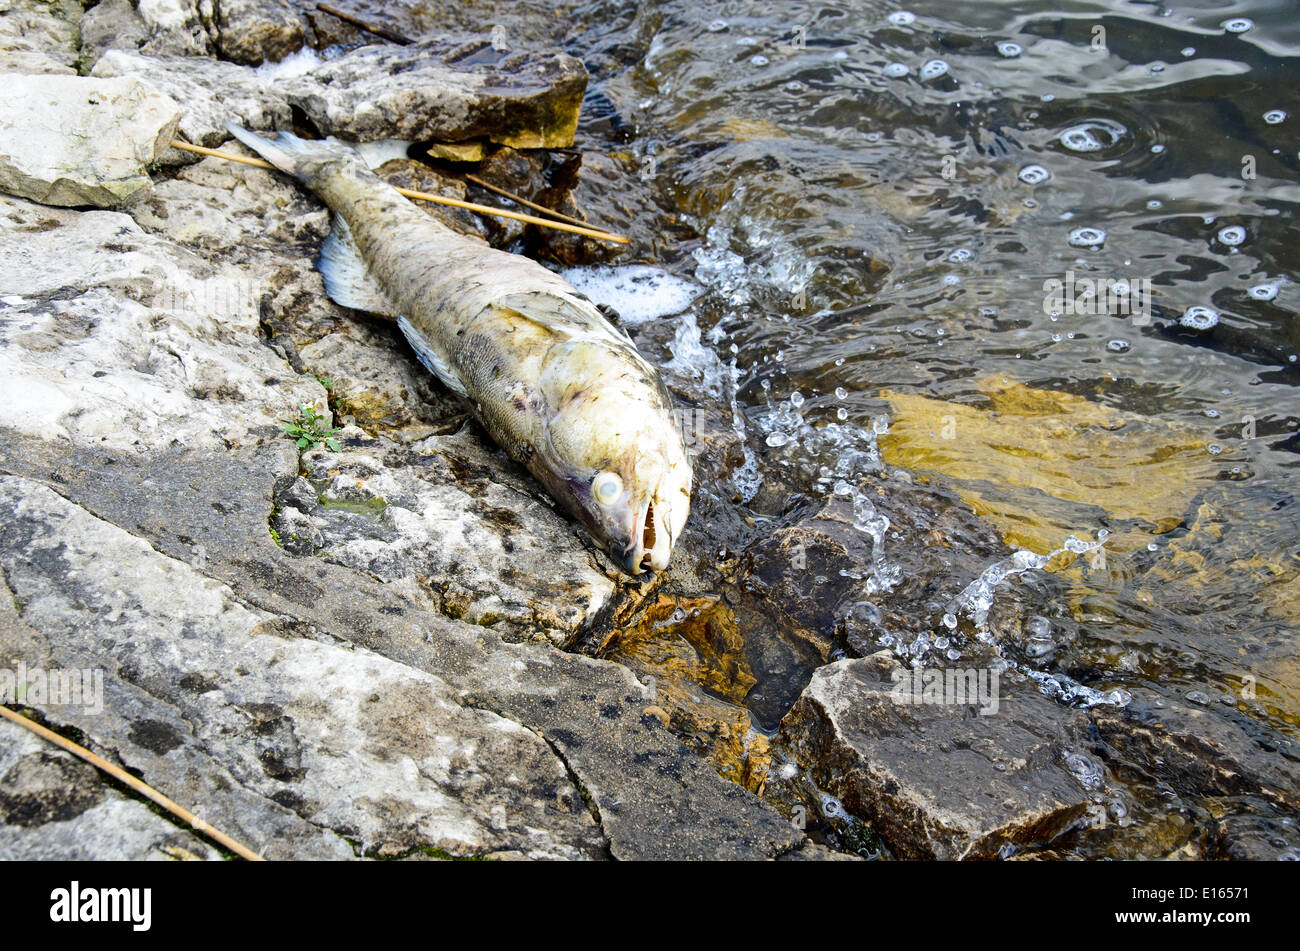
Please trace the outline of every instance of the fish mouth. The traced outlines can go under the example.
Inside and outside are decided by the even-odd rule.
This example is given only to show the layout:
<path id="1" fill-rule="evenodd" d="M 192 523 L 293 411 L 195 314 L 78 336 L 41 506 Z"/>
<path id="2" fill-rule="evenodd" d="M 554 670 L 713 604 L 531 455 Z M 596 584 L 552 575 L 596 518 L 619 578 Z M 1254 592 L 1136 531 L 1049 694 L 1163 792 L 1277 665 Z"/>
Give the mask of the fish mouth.
<path id="1" fill-rule="evenodd" d="M 647 570 L 664 570 L 668 565 L 672 553 L 674 538 L 669 519 L 669 507 L 661 506 L 657 511 L 653 498 L 642 505 L 633 522 L 633 544 L 626 554 L 624 565 L 629 574 L 638 575 Z"/>

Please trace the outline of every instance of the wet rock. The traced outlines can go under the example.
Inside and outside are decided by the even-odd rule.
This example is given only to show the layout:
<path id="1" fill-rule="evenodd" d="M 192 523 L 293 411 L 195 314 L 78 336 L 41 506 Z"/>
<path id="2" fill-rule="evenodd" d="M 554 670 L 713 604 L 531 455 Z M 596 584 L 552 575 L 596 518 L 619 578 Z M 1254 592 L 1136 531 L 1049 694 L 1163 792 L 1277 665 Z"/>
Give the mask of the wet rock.
<path id="1" fill-rule="evenodd" d="M 155 814 L 146 804 L 109 787 L 96 769 L 18 726 L 0 722 L 0 856 L 5 860 L 77 861 L 221 859 L 221 853 L 199 836 Z"/>
<path id="2" fill-rule="evenodd" d="M 28 74 L 76 74 L 78 63 L 78 27 L 82 17 L 81 5 L 73 0 L 0 0 L 0 72 Z"/>
<path id="3" fill-rule="evenodd" d="M 267 62 L 276 62 L 302 48 L 308 37 L 304 24 L 293 4 L 287 0 L 212 0 L 211 26 L 217 51 L 221 57 L 234 62 L 254 66 Z"/>
<path id="4" fill-rule="evenodd" d="M 121 50 L 109 50 L 95 64 L 90 75 L 98 77 L 136 76 L 185 106 L 178 128 L 187 141 L 210 148 L 219 146 L 230 137 L 224 123 L 232 121 L 245 126 L 266 130 L 291 128 L 290 108 L 274 88 L 266 83 L 255 70 L 229 62 L 189 56 L 147 56 Z M 184 160 L 193 161 L 193 155 L 184 155 Z"/>
<path id="5" fill-rule="evenodd" d="M 551 148 L 571 146 L 587 77 L 580 61 L 565 54 L 503 53 L 487 63 L 466 64 L 491 52 L 487 40 L 458 43 L 433 39 L 409 46 L 365 46 L 319 66 L 308 75 L 283 81 L 284 95 L 322 132 L 362 142 L 393 138 L 414 141 L 456 142 L 482 138 L 519 148 Z"/>
<path id="6" fill-rule="evenodd" d="M 146 168 L 157 159 L 173 137 L 181 114 L 175 102 L 135 78 L 96 79 L 68 76 L 29 76 L 11 75 L 0 94 L 0 190 L 47 204 L 116 206 L 151 186 Z"/>
<path id="7" fill-rule="evenodd" d="M 975 705 L 934 703 L 902 704 L 895 693 L 891 663 L 878 657 L 840 661 L 820 668 L 782 724 L 778 740 L 806 765 L 818 786 L 838 799 L 848 811 L 867 819 L 898 857 L 953 859 L 996 857 L 1003 847 L 1047 843 L 1085 816 L 1095 794 L 1106 782 L 1104 768 L 1086 751 L 1081 714 L 1055 705 L 1031 687 L 1004 688 L 995 711 L 983 716 Z"/>
<path id="8" fill-rule="evenodd" d="M 346 838 L 367 853 L 398 854 L 429 847 L 458 855 L 514 851 L 533 858 L 578 858 L 601 853 L 602 838 L 563 765 L 536 734 L 494 713 L 463 707 L 445 681 L 366 651 L 302 639 L 283 619 L 238 604 L 229 589 L 67 502 L 44 486 L 21 479 L 2 479 L 5 512 L 0 559 L 13 592 L 25 603 L 24 619 L 47 638 L 55 662 L 70 669 L 105 665 L 105 701 L 102 713 L 64 708 L 63 716 L 95 745 L 108 748 L 214 825 L 272 855 L 338 853 Z"/>

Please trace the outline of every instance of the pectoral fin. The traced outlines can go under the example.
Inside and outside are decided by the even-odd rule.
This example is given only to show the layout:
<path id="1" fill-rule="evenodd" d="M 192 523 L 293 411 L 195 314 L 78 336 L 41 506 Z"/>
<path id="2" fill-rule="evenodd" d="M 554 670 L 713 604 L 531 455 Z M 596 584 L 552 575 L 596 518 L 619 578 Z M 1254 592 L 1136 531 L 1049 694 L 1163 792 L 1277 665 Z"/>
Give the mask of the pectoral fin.
<path id="1" fill-rule="evenodd" d="M 398 317 L 397 323 L 421 363 L 432 372 L 451 390 L 461 397 L 467 397 L 466 388 L 446 357 L 405 317 Z"/>
<path id="2" fill-rule="evenodd" d="M 379 284 L 369 272 L 358 250 L 347 222 L 341 215 L 335 215 L 332 231 L 323 244 L 317 264 L 324 280 L 326 290 L 330 298 L 340 305 L 396 319 L 400 316 Z"/>

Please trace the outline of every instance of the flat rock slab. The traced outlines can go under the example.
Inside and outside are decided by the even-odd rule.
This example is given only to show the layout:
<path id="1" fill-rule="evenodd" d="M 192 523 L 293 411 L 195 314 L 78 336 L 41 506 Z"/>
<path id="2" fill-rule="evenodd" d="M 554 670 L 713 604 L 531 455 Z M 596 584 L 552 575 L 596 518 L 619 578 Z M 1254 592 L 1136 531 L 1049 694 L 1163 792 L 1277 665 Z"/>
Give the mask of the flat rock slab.
<path id="1" fill-rule="evenodd" d="M 114 207 L 151 186 L 146 168 L 158 159 L 174 136 L 181 114 L 175 102 L 137 78 L 94 78 L 74 76 L 16 74 L 8 76 L 0 91 L 0 190 L 51 205 Z"/>
<path id="2" fill-rule="evenodd" d="M 78 58 L 78 27 L 82 12 L 80 3 L 46 2 L 39 0 L 0 0 L 0 73 L 42 73 L 76 75 Z"/>
<path id="3" fill-rule="evenodd" d="M 995 711 L 984 715 L 976 705 L 931 703 L 904 704 L 894 692 L 890 664 L 877 657 L 840 661 L 818 669 L 800 699 L 783 721 L 779 738 L 809 769 L 818 787 L 840 799 L 849 811 L 869 821 L 898 857 L 950 860 L 997 857 L 1002 847 L 1046 843 L 1084 817 L 1107 779 L 1103 769 L 1085 750 L 1081 731 L 1086 720 L 1076 711 L 1060 707 L 1030 687 L 1003 688 Z"/>
<path id="4" fill-rule="evenodd" d="M 578 858 L 603 854 L 603 839 L 562 763 L 542 739 L 513 720 L 461 705 L 445 681 L 367 651 L 302 639 L 278 617 L 241 605 L 228 589 L 29 480 L 0 477 L 0 565 L 27 624 L 45 638 L 53 665 L 72 670 L 104 669 L 104 704 L 47 704 L 51 715 L 75 726 L 208 821 L 272 855 L 337 851 L 345 839 L 363 854 L 400 855 L 432 848 L 455 856 L 512 853 L 531 858 Z"/>
<path id="5" fill-rule="evenodd" d="M 222 853 L 189 830 L 175 825 L 158 815 L 144 802 L 130 798 L 105 783 L 96 769 L 15 724 L 0 722 L 0 861 L 220 860 Z"/>
<path id="6" fill-rule="evenodd" d="M 300 107 L 320 131 L 356 141 L 374 141 L 389 138 L 422 141 L 460 142 L 482 138 L 518 148 L 558 148 L 572 145 L 588 77 L 581 61 L 569 55 L 526 52 L 495 52 L 486 38 L 459 43 L 433 39 L 408 46 L 366 46 L 320 65 L 306 75 L 283 81 L 284 94 L 291 105 Z"/>

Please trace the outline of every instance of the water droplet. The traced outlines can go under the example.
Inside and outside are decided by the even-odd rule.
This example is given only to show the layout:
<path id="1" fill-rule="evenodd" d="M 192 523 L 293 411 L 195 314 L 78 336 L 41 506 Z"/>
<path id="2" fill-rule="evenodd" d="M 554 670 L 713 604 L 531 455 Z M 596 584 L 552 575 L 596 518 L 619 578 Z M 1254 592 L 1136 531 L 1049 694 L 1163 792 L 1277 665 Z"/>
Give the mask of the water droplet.
<path id="1" fill-rule="evenodd" d="M 1131 342 L 1120 338 L 1110 340 L 1107 344 L 1107 349 L 1113 352 L 1120 353 L 1127 353 L 1131 348 Z"/>
<path id="2" fill-rule="evenodd" d="M 1069 236 L 1069 245 L 1077 247 L 1097 247 L 1105 243 L 1107 235 L 1104 230 L 1093 228 L 1083 228 L 1073 231 Z"/>
<path id="3" fill-rule="evenodd" d="M 1277 297 L 1279 290 L 1278 285 L 1273 283 L 1266 283 L 1257 285 L 1251 287 L 1248 292 L 1251 297 L 1257 300 L 1266 301 L 1271 301 Z"/>
<path id="4" fill-rule="evenodd" d="M 1265 122 L 1269 124 L 1281 124 L 1287 117 L 1287 113 L 1282 110 L 1279 109 L 1266 112 L 1263 116 Z"/>
<path id="5" fill-rule="evenodd" d="M 1219 321 L 1219 314 L 1211 308 L 1199 305 L 1188 308 L 1179 321 L 1182 326 L 1191 329 L 1204 331 L 1214 328 Z"/>
<path id="6" fill-rule="evenodd" d="M 1021 169 L 1018 174 L 1019 179 L 1024 182 L 1031 185 L 1036 185 L 1046 181 L 1051 177 L 1050 171 L 1041 165 L 1028 165 Z"/>
<path id="7" fill-rule="evenodd" d="M 908 11 L 900 10 L 889 14 L 887 19 L 892 24 L 898 26 L 904 26 L 912 24 L 915 20 L 915 15 Z"/>
<path id="8" fill-rule="evenodd" d="M 1230 33 L 1239 34 L 1244 33 L 1252 29 L 1254 25 L 1252 19 L 1241 17 L 1243 18 L 1234 18 L 1223 22 L 1221 25 L 1224 30 Z"/>
<path id="9" fill-rule="evenodd" d="M 1217 237 L 1220 242 L 1225 245 L 1231 247 L 1235 247 L 1241 245 L 1246 240 L 1247 234 L 1244 227 L 1234 225 L 1225 228 L 1219 231 Z"/>
<path id="10" fill-rule="evenodd" d="M 997 50 L 1000 55 L 1007 58 L 1014 58 L 1020 56 L 1023 51 L 1019 44 L 1009 41 L 1005 41 L 997 44 Z"/>
<path id="11" fill-rule="evenodd" d="M 905 64 L 898 62 L 891 62 L 883 68 L 883 75 L 889 78 L 899 78 L 907 76 L 911 69 Z"/>
<path id="12" fill-rule="evenodd" d="M 719 18 L 710 22 L 707 27 L 708 31 L 713 32 L 720 32 L 727 29 L 728 25 L 727 21 Z"/>
<path id="13" fill-rule="evenodd" d="M 920 75 L 923 80 L 930 80 L 935 79 L 949 72 L 949 66 L 943 59 L 934 59 L 925 63 L 921 68 Z"/>

